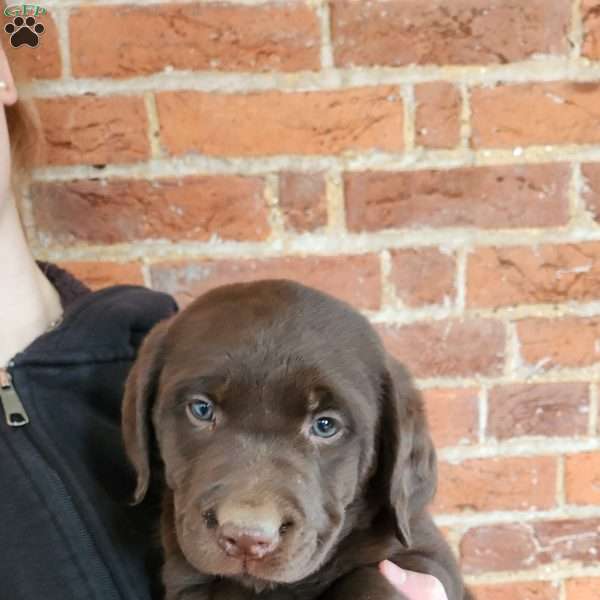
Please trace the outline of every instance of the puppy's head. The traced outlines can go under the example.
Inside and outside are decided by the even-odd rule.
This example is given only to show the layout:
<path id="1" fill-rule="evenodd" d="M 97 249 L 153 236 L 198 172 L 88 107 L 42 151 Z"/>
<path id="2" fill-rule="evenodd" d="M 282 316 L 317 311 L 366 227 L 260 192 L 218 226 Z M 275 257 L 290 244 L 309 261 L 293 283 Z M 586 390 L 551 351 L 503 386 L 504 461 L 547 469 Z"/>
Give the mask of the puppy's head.
<path id="1" fill-rule="evenodd" d="M 202 296 L 176 317 L 157 326 L 146 339 L 127 382 L 123 414 L 125 446 L 138 475 L 136 501 L 142 501 L 150 480 L 149 448 L 156 443 L 164 464 L 165 479 L 174 497 L 176 539 L 187 561 L 203 573 L 237 578 L 246 584 L 291 583 L 313 574 L 333 553 L 337 544 L 351 529 L 368 495 L 393 516 L 398 537 L 405 546 L 411 543 L 410 521 L 432 497 L 435 484 L 435 457 L 426 429 L 420 400 L 402 367 L 386 354 L 377 335 L 366 319 L 343 302 L 293 282 L 274 280 L 220 287 Z"/>

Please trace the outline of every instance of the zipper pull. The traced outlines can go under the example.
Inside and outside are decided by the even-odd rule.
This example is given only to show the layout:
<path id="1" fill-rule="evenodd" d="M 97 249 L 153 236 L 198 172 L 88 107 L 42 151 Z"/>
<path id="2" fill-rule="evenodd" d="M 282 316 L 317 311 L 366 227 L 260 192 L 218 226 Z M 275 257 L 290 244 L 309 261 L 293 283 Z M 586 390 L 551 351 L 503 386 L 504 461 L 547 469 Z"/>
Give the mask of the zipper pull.
<path id="1" fill-rule="evenodd" d="M 6 369 L 0 368 L 0 398 L 4 411 L 6 419 L 6 423 L 11 427 L 20 427 L 29 423 L 29 418 L 21 401 L 17 393 L 12 384 L 12 379 L 10 374 Z"/>

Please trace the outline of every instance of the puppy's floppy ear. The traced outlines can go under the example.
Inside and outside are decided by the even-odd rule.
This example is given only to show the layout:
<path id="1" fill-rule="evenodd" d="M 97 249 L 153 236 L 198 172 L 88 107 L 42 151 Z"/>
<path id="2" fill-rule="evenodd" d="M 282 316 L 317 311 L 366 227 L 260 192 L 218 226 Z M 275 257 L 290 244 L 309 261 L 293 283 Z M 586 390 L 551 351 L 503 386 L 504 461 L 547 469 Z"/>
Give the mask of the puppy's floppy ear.
<path id="1" fill-rule="evenodd" d="M 420 394 L 414 387 L 408 373 L 400 363 L 388 354 L 386 360 L 386 372 L 384 376 L 382 417 L 381 426 L 381 458 L 384 476 L 384 487 L 389 495 L 389 502 L 396 521 L 397 538 L 408 548 L 412 542 L 410 523 L 412 516 L 419 514 L 434 497 L 437 484 L 437 467 L 435 450 L 428 431 L 424 407 Z"/>
<path id="2" fill-rule="evenodd" d="M 143 500 L 148 490 L 150 477 L 151 411 L 157 390 L 160 373 L 163 363 L 163 342 L 171 320 L 167 319 L 155 326 L 143 341 L 136 360 L 128 376 L 125 387 L 124 400 L 122 410 L 122 427 L 125 449 L 128 457 L 136 472 L 137 481 L 133 504 L 138 504 Z"/>

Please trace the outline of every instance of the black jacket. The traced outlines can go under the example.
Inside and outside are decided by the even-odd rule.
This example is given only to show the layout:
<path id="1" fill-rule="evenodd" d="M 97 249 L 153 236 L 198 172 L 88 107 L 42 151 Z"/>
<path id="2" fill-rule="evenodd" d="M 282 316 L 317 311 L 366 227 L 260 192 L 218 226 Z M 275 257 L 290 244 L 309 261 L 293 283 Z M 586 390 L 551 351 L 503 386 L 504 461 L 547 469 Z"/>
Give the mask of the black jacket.
<path id="1" fill-rule="evenodd" d="M 14 357 L 7 369 L 30 422 L 20 427 L 9 427 L 0 409 L 0 600 L 148 600 L 151 596 L 148 570 L 149 526 L 152 520 L 139 509 L 127 506 L 134 486 L 132 472 L 124 455 L 120 429 L 120 408 L 125 379 L 144 336 L 157 322 L 174 314 L 177 306 L 171 297 L 138 286 L 116 286 L 92 293 L 62 270 L 45 265 L 46 274 L 59 290 L 65 310 L 62 322 L 54 329 L 36 339 L 27 349 Z M 0 390 L 4 398 L 9 389 Z"/>

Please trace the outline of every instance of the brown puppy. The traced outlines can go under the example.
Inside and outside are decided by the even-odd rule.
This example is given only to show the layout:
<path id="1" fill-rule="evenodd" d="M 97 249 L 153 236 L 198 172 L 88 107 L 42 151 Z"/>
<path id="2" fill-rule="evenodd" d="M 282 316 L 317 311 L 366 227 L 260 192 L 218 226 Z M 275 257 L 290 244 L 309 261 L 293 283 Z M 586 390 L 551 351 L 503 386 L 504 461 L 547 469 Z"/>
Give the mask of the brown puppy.
<path id="1" fill-rule="evenodd" d="M 127 382 L 123 414 L 124 437 L 127 451 L 138 477 L 135 501 L 142 501 L 149 486 L 153 449 L 161 459 L 153 469 L 162 471 L 165 482 L 161 533 L 165 555 L 163 576 L 167 600 L 399 600 L 403 597 L 378 573 L 377 563 L 387 557 L 402 567 L 435 575 L 443 584 L 450 600 L 469 599 L 452 554 L 426 511 L 436 487 L 436 461 L 420 399 L 403 367 L 384 351 L 380 339 L 366 319 L 342 301 L 291 281 L 271 280 L 220 287 L 200 297 L 179 315 L 158 325 L 148 336 Z"/>

